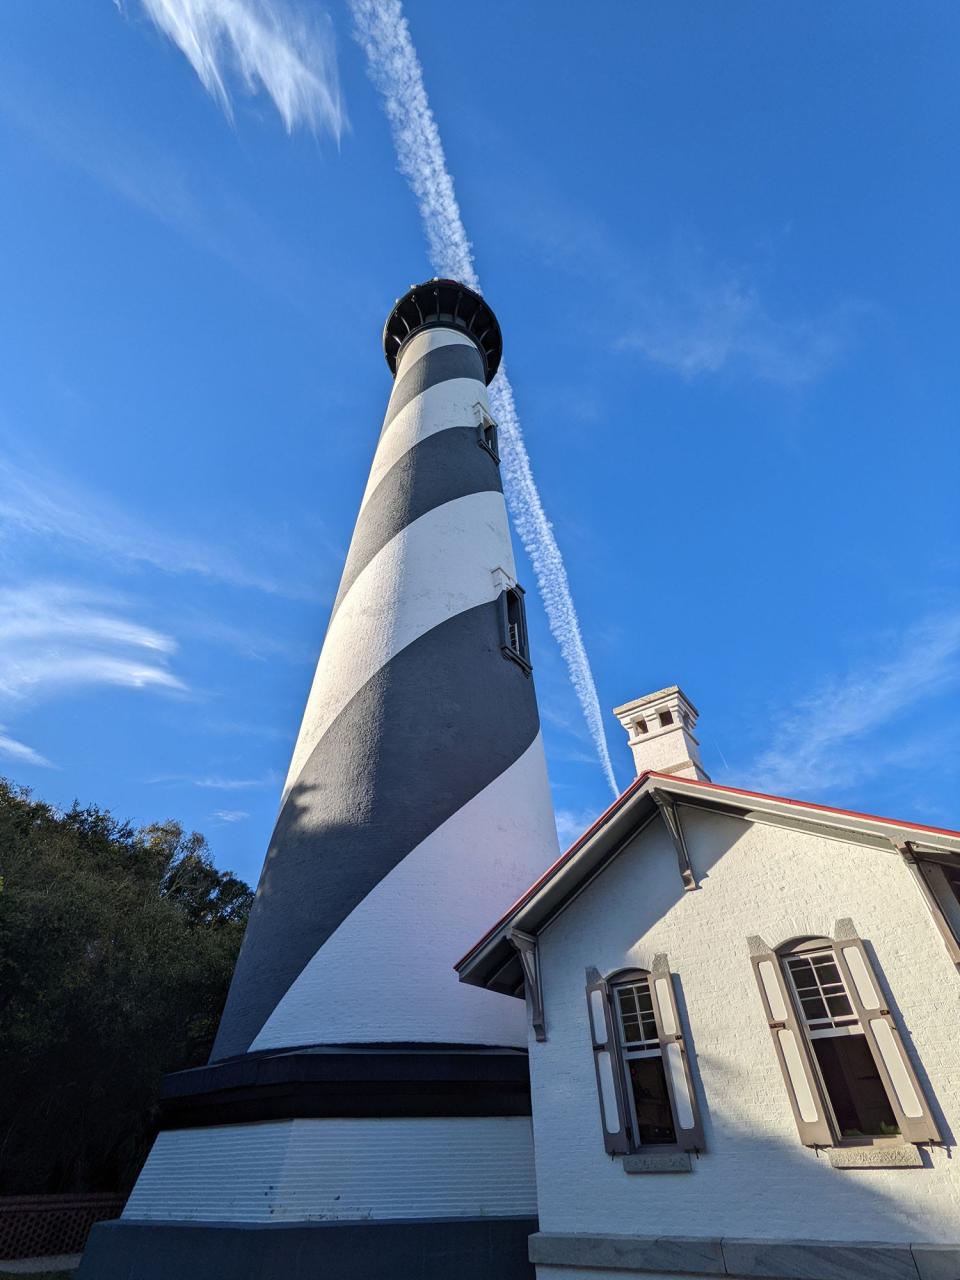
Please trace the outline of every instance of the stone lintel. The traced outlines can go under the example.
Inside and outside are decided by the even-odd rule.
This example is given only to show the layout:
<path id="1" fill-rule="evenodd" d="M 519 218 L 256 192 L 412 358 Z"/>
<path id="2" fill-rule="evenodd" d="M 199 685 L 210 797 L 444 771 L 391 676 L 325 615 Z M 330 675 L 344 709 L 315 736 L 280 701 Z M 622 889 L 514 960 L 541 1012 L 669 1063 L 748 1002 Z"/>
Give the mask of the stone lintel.
<path id="1" fill-rule="evenodd" d="M 828 1148 L 827 1155 L 831 1166 L 840 1169 L 865 1168 L 923 1168 L 922 1154 L 914 1143 L 892 1145 L 870 1145 Z"/>
<path id="2" fill-rule="evenodd" d="M 649 1154 L 637 1153 L 622 1156 L 622 1164 L 625 1172 L 630 1174 L 653 1173 L 679 1173 L 691 1171 L 691 1159 L 688 1151 Z"/>

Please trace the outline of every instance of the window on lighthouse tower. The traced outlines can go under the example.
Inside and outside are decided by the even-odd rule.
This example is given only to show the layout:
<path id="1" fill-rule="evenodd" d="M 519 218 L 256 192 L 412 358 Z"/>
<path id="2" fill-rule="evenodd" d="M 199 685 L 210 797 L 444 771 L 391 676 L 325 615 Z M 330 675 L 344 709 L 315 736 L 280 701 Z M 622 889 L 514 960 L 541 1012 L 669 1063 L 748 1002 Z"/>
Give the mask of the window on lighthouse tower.
<path id="1" fill-rule="evenodd" d="M 531 669 L 523 589 L 517 585 L 504 590 L 501 601 L 502 647 L 504 654 L 520 664 L 528 673 Z"/>
<path id="2" fill-rule="evenodd" d="M 484 415 L 478 426 L 478 442 L 491 456 L 499 465 L 498 433 L 496 424 Z"/>

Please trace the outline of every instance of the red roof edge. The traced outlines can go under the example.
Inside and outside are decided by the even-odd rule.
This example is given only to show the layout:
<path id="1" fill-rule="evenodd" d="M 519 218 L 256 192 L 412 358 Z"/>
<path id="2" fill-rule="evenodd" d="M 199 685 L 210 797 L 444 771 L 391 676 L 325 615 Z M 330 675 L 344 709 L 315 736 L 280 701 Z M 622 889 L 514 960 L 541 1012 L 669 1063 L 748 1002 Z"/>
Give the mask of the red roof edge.
<path id="1" fill-rule="evenodd" d="M 455 970 L 480 947 L 571 857 L 648 778 L 658 778 L 672 782 L 681 781 L 686 785 L 762 800 L 769 800 L 803 809 L 863 819 L 918 831 L 960 839 L 960 831 L 936 827 L 764 793 L 756 792 L 699 779 L 685 778 L 650 770 L 639 775 L 574 843 L 552 863 L 532 885 L 520 895 L 501 917 L 453 966 Z"/>

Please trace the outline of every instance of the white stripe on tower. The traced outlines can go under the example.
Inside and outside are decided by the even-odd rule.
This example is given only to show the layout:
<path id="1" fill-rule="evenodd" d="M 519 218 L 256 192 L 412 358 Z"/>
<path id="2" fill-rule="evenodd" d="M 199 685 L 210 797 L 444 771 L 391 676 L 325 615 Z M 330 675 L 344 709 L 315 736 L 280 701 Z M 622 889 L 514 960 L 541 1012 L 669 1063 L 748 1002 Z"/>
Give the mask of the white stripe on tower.
<path id="1" fill-rule="evenodd" d="M 451 965 L 488 920 L 498 915 L 556 855 L 556 841 L 534 691 L 528 670 L 503 651 L 504 576 L 513 583 L 515 572 L 498 463 L 480 437 L 480 414 L 488 412 L 486 386 L 499 358 L 499 331 L 490 309 L 470 291 L 438 282 L 410 290 L 389 320 L 384 342 L 396 380 L 288 775 L 281 807 L 214 1051 L 214 1060 L 252 1050 L 379 1042 L 522 1046 L 522 1008 L 458 983 Z"/>

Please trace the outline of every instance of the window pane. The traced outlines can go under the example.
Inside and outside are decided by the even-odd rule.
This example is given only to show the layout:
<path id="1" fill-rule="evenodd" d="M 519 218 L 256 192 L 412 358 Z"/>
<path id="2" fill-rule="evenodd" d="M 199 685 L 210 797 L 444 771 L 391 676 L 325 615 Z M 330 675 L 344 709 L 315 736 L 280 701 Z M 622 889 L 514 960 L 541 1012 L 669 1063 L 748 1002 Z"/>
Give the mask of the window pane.
<path id="1" fill-rule="evenodd" d="M 834 956 L 832 952 L 822 952 L 788 957 L 785 963 L 800 1002 L 802 1015 L 808 1026 L 816 1030 L 847 1025 L 855 1022 L 856 1018 Z"/>
<path id="2" fill-rule="evenodd" d="M 864 1035 L 841 1035 L 817 1038 L 811 1041 L 842 1138 L 848 1138 L 896 1135 L 900 1132 L 884 1087 Z"/>
<path id="3" fill-rule="evenodd" d="M 793 975 L 798 990 L 804 990 L 808 988 L 818 988 L 812 964 L 804 958 L 789 961 L 789 966 Z"/>
<path id="4" fill-rule="evenodd" d="M 842 985 L 840 974 L 834 961 L 832 958 L 817 956 L 814 961 L 814 966 L 821 984 L 838 984 Z"/>
<path id="5" fill-rule="evenodd" d="M 810 994 L 801 993 L 801 1001 L 804 1013 L 808 1021 L 818 1019 L 823 1019 L 827 1017 L 826 1007 L 818 992 L 814 992 Z"/>
<path id="6" fill-rule="evenodd" d="M 648 1047 L 655 1047 L 659 1044 L 648 979 L 644 979 L 638 982 L 616 988 L 622 1043 L 634 1047 L 642 1045 Z"/>
<path id="7" fill-rule="evenodd" d="M 662 1058 L 658 1055 L 646 1058 L 629 1058 L 626 1065 L 633 1098 L 637 1129 L 637 1141 L 642 1145 L 667 1144 L 676 1142 L 676 1138 L 669 1101 Z"/>

